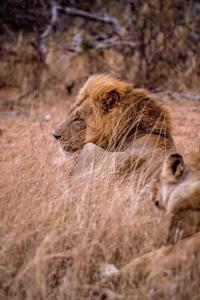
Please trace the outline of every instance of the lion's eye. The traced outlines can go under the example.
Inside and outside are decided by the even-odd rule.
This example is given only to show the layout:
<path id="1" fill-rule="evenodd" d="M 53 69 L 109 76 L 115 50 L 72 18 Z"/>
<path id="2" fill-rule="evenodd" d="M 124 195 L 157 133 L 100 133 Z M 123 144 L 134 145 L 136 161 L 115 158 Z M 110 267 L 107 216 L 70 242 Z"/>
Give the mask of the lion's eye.
<path id="1" fill-rule="evenodd" d="M 79 123 L 77 122 L 83 122 L 84 120 L 80 118 L 77 117 L 73 119 L 73 122 Z"/>
<path id="2" fill-rule="evenodd" d="M 114 106 L 115 102 L 114 99 L 110 98 L 109 98 L 106 103 L 107 108 L 110 109 Z"/>

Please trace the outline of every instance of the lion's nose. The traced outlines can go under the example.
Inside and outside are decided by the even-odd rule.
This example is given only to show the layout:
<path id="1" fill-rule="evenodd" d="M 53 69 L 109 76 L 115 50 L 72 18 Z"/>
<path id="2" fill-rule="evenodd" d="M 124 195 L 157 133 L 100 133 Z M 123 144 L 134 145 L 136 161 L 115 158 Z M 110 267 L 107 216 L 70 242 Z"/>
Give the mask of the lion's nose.
<path id="1" fill-rule="evenodd" d="M 54 131 L 52 131 L 52 134 L 56 140 L 59 140 L 61 137 L 61 135 L 60 135 Z"/>

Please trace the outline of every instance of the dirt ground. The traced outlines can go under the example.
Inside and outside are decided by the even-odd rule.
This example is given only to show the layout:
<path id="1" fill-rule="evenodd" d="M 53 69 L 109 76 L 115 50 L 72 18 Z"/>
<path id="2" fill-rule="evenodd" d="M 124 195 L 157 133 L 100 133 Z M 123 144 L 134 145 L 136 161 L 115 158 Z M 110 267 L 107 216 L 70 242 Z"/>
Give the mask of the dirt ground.
<path id="1" fill-rule="evenodd" d="M 200 151 L 200 102 L 183 100 L 179 99 L 181 100 L 175 101 L 170 101 L 169 105 L 169 109 L 172 117 L 172 122 L 173 134 L 178 150 L 184 153 L 192 151 Z"/>

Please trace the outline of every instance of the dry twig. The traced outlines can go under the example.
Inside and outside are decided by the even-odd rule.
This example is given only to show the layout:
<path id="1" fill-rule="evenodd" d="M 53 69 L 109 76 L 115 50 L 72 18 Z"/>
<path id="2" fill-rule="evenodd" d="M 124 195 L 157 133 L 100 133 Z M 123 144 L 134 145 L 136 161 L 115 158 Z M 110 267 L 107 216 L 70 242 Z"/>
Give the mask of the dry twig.
<path id="1" fill-rule="evenodd" d="M 167 91 L 167 93 L 170 97 L 175 98 L 183 98 L 188 100 L 199 101 L 200 101 L 200 95 L 196 95 L 186 92 L 179 92 L 181 93 L 171 91 Z"/>

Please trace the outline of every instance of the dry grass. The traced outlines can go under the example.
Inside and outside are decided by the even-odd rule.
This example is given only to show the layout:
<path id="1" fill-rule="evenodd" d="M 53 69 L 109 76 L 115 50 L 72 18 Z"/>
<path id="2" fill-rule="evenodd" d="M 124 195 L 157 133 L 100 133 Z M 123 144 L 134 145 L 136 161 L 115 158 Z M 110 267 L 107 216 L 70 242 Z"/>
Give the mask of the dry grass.
<path id="1" fill-rule="evenodd" d="M 1 171 L 0 238 L 0 298 L 5 299 L 75 299 L 88 298 L 86 285 L 92 285 L 99 280 L 99 268 L 101 264 L 106 262 L 114 264 L 118 267 L 123 266 L 135 257 L 154 249 L 158 248 L 165 243 L 168 220 L 162 213 L 155 209 L 149 198 L 148 189 L 142 196 L 135 186 L 133 181 L 126 183 L 123 188 L 119 188 L 118 183 L 110 181 L 110 174 L 105 166 L 101 168 L 101 176 L 93 174 L 73 182 L 68 175 L 74 157 L 62 162 L 56 144 L 51 137 L 52 120 L 59 120 L 64 107 L 48 107 L 52 118 L 49 122 L 39 122 L 37 115 L 44 116 L 46 108 L 42 107 L 39 114 L 33 110 L 30 116 L 22 116 L 0 120 L 0 127 L 3 133 L 0 138 L 1 155 L 0 162 Z M 180 112 L 177 104 L 178 119 L 175 124 L 175 136 L 181 132 L 183 114 L 187 117 L 187 109 L 184 113 L 184 107 Z M 184 122 L 184 131 L 190 126 L 199 125 L 198 114 L 199 107 L 192 104 L 195 109 L 190 115 L 194 115 L 193 125 Z M 184 139 L 178 141 L 180 146 L 187 150 Z M 186 135 L 191 137 L 191 129 Z M 142 299 L 136 293 L 135 298 Z M 198 146 L 196 138 L 193 143 Z M 189 140 L 187 148 L 191 147 Z"/>

